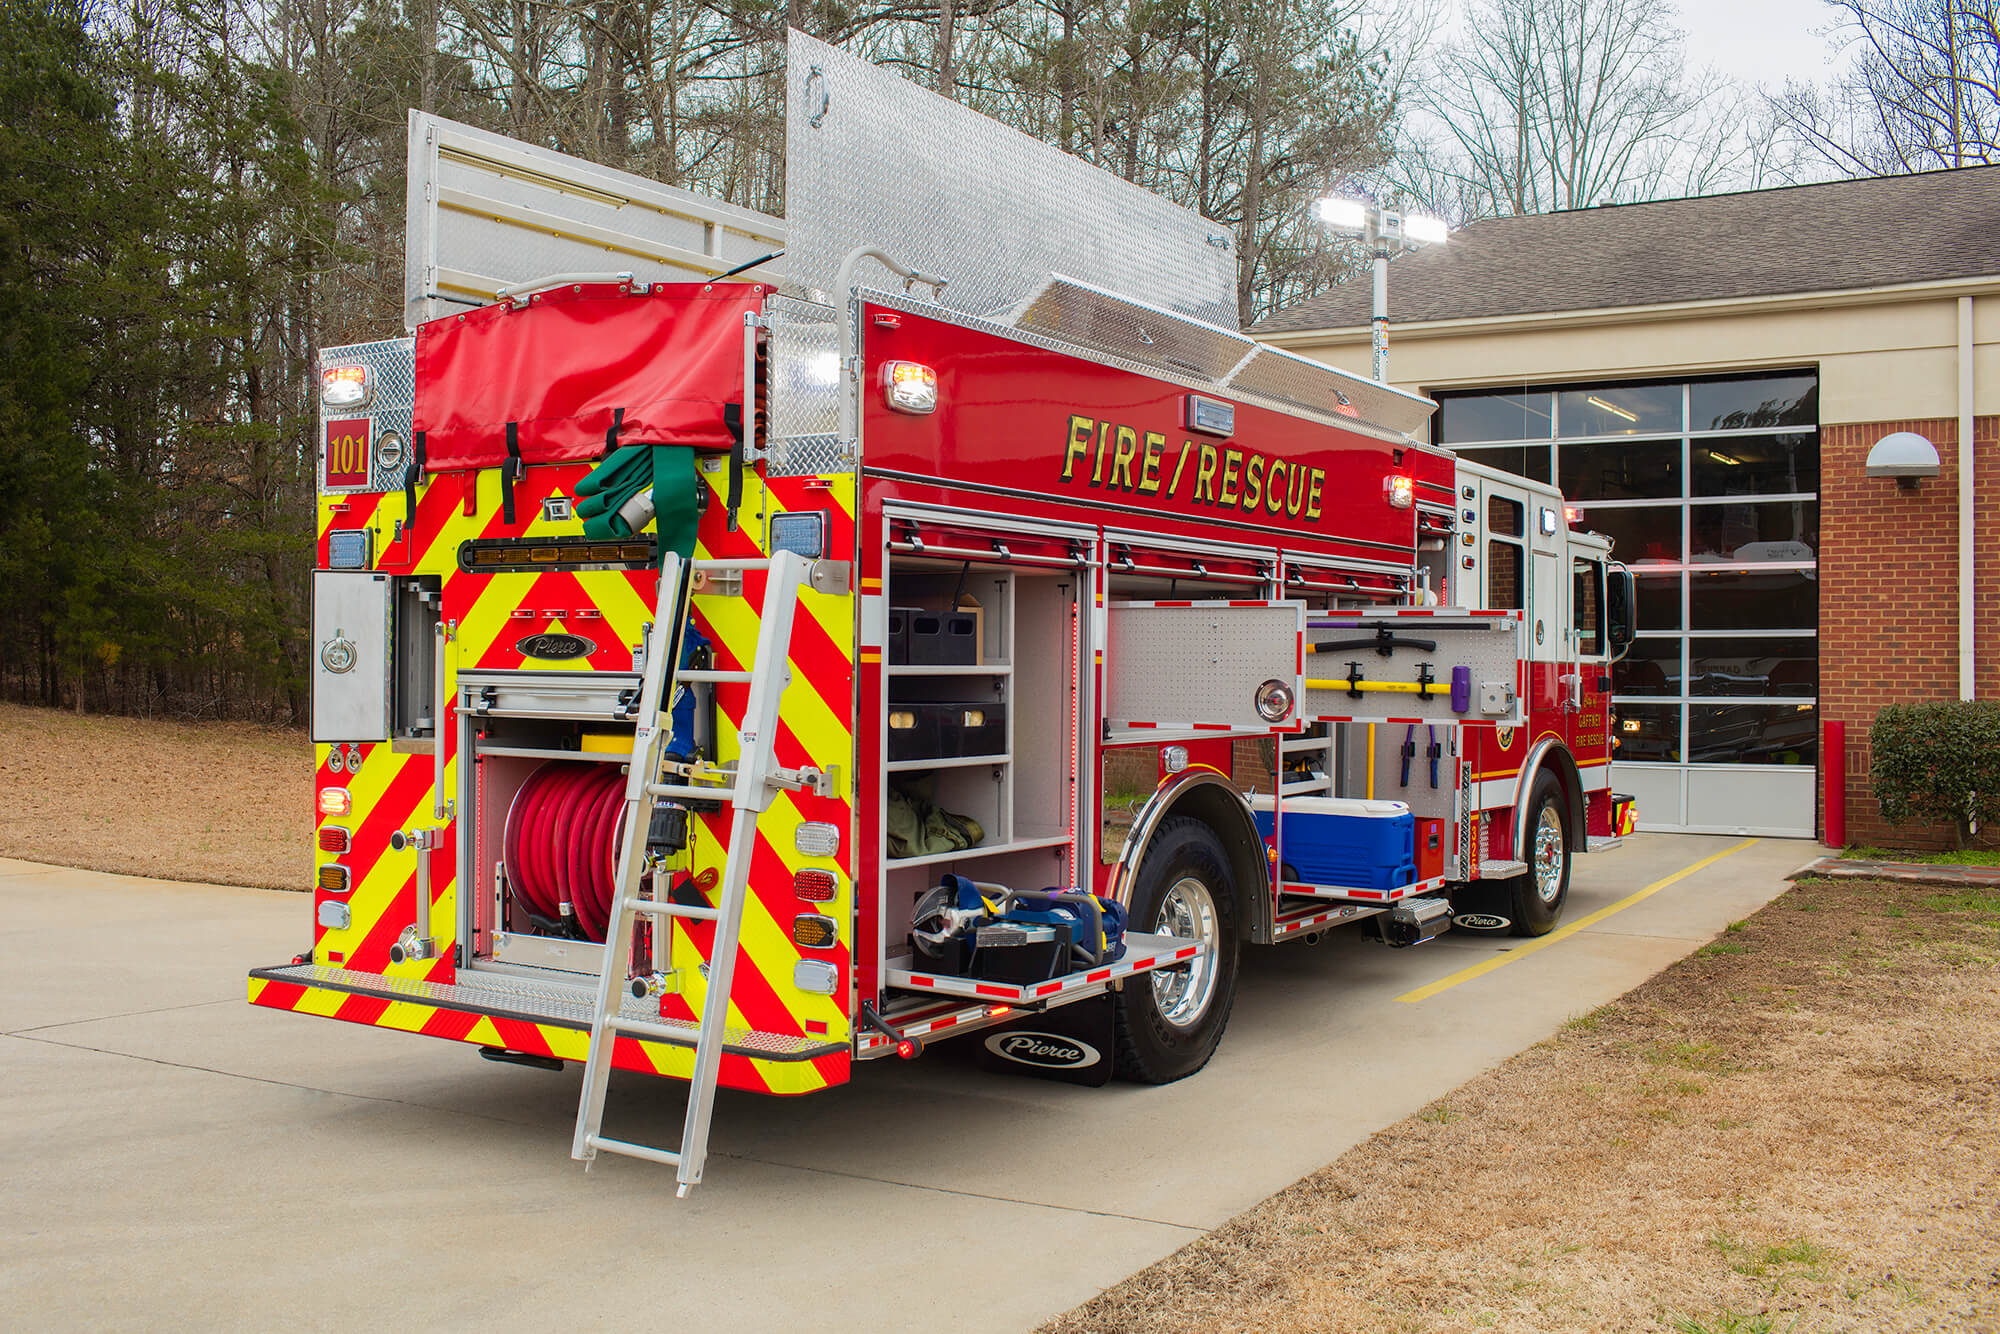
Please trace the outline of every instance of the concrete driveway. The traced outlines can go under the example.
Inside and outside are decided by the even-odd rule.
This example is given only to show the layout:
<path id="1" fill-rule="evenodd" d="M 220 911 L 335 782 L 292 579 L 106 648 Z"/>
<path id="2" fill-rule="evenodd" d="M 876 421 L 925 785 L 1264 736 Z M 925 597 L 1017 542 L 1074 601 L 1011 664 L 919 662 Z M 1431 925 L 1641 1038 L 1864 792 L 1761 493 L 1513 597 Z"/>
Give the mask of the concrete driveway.
<path id="1" fill-rule="evenodd" d="M 289 959 L 309 939 L 304 896 L 127 878 L 0 860 L 0 1292 L 13 1329 L 686 1329 L 1026 1329 L 1162 1256 L 1678 959 L 1775 895 L 1816 848 L 1790 841 L 1647 835 L 1577 863 L 1564 936 L 1534 943 L 1452 935 L 1405 952 L 1370 944 L 1352 927 L 1322 943 L 1250 951 L 1231 1026 L 1212 1065 L 1179 1085 L 1096 1090 L 986 1073 L 946 1043 L 916 1062 L 871 1062 L 848 1087 L 797 1101 L 722 1094 L 705 1186 L 676 1204 L 670 1171 L 611 1157 L 587 1174 L 567 1157 L 580 1069 L 552 1073 L 486 1063 L 460 1045 L 253 1008 L 243 1000 L 246 969 Z M 606 1129 L 653 1143 L 678 1137 L 680 1086 L 616 1076 Z"/>

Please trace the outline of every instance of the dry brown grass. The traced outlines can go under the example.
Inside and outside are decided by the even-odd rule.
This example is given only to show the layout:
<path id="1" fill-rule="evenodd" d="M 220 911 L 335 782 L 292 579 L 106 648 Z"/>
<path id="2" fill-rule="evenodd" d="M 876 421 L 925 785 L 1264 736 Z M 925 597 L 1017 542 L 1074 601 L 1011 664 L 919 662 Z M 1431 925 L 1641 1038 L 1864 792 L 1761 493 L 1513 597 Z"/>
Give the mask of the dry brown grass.
<path id="1" fill-rule="evenodd" d="M 1278 1195 L 1045 1328 L 1049 1334 L 1101 1331 L 1714 1331 L 2000 1331 L 2000 896 L 1847 881 L 1805 883 L 1673 968 Z"/>
<path id="2" fill-rule="evenodd" d="M 94 716 L 0 704 L 0 856 L 169 879 L 294 889 L 307 888 L 311 874 L 313 758 L 305 733 L 243 724 L 187 723 Z"/>

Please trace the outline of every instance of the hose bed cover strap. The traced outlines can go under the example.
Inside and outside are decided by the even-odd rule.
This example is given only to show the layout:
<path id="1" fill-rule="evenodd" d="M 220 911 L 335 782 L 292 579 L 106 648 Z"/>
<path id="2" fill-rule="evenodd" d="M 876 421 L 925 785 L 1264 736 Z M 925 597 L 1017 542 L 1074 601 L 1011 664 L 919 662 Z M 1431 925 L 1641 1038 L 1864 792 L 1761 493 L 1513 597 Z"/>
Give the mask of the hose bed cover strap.
<path id="1" fill-rule="evenodd" d="M 736 444 L 723 408 L 743 401 L 743 315 L 760 309 L 769 287 L 755 284 L 655 284 L 643 295 L 625 294 L 619 285 L 606 283 L 537 294 L 532 304 L 518 309 L 504 302 L 422 324 L 414 337 L 417 387 L 412 428 L 426 435 L 425 471 L 435 473 L 499 466 L 507 461 L 505 429 L 518 422 L 519 458 L 526 464 L 590 460 L 601 455 L 615 421 L 619 444 L 665 444 L 726 451 Z"/>

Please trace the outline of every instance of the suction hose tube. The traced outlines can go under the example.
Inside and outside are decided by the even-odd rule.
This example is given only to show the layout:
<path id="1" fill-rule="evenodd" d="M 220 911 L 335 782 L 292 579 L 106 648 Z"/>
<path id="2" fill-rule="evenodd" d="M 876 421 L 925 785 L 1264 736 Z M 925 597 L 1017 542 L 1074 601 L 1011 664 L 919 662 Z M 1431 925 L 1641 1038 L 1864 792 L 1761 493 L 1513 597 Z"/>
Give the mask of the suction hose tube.
<path id="1" fill-rule="evenodd" d="M 536 769 L 521 786 L 508 813 L 503 842 L 503 861 L 507 882 L 520 905 L 531 914 L 548 921 L 574 920 L 586 940 L 604 941 L 612 902 L 618 835 L 622 826 L 624 782 L 616 765 L 570 761 L 548 761 Z"/>

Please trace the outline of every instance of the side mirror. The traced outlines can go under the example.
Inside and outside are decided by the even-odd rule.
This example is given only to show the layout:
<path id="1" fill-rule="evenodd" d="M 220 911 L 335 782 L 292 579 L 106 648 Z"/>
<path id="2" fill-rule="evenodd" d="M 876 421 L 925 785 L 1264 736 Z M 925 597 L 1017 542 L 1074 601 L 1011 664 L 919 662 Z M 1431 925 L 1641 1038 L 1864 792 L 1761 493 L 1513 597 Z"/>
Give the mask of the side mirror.
<path id="1" fill-rule="evenodd" d="M 1607 637 L 1614 659 L 1623 655 L 1633 642 L 1636 635 L 1636 581 L 1630 570 L 1621 566 L 1607 568 L 1605 596 Z"/>

